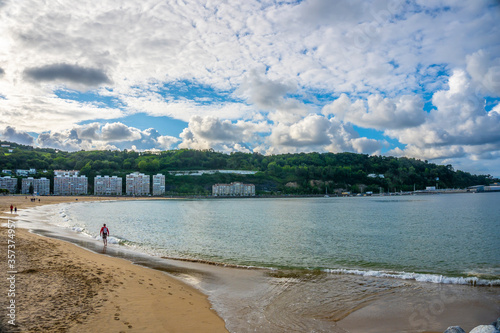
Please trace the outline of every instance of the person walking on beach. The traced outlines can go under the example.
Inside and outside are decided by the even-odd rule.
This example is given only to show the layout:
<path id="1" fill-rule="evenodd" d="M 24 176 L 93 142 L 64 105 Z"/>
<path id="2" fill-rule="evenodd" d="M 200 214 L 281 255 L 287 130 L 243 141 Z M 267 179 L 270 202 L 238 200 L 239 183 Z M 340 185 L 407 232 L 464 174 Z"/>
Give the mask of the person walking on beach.
<path id="1" fill-rule="evenodd" d="M 12 215 L 13 209 L 13 205 L 10 205 L 10 210 Z"/>
<path id="2" fill-rule="evenodd" d="M 106 226 L 106 224 L 104 224 L 100 231 L 100 235 L 101 235 L 103 240 L 104 246 L 107 246 L 107 238 L 109 235 L 109 230 Z"/>

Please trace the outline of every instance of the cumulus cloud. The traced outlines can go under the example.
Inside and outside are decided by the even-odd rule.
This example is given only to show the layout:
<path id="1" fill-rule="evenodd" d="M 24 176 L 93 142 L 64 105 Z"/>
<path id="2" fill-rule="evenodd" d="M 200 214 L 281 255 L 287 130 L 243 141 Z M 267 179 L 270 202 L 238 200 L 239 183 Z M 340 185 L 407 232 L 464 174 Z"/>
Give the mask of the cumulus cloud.
<path id="1" fill-rule="evenodd" d="M 270 79 L 254 70 L 249 73 L 243 81 L 237 92 L 253 105 L 261 109 L 270 112 L 268 116 L 271 121 L 275 122 L 292 123 L 298 121 L 304 117 L 310 112 L 310 108 L 300 101 L 291 97 L 287 97 L 287 94 L 297 91 L 295 87 L 291 84 L 286 84 L 277 80 Z"/>
<path id="2" fill-rule="evenodd" d="M 370 154 L 379 153 L 383 143 L 374 139 L 360 138 L 359 134 L 350 127 L 335 119 L 328 119 L 322 116 L 314 114 L 310 114 L 301 121 L 291 125 L 279 124 L 273 128 L 272 132 L 269 138 L 270 146 L 269 153 L 280 153 L 306 151 L 312 151 L 325 152 L 323 151 L 338 152 L 347 151 L 361 153 L 366 153 Z"/>
<path id="3" fill-rule="evenodd" d="M 482 50 L 480 50 L 466 57 L 467 66 L 466 67 L 468 72 L 472 79 L 478 86 L 482 93 L 491 96 L 500 97 L 500 57 L 493 58 L 489 53 Z"/>
<path id="4" fill-rule="evenodd" d="M 209 116 L 207 117 L 193 116 L 189 123 L 188 128 L 184 129 L 180 136 L 183 141 L 179 144 L 179 148 L 207 149 L 212 148 L 226 151 L 238 150 L 238 148 L 244 147 L 247 149 L 244 142 L 252 142 L 258 138 L 258 133 L 267 132 L 269 129 L 267 124 L 263 123 L 257 123 L 241 121 L 234 123 L 228 120 L 221 120 L 217 118 Z"/>
<path id="5" fill-rule="evenodd" d="M 141 139 L 140 131 L 136 129 L 127 126 L 121 123 L 106 123 L 102 128 L 101 139 L 107 141 L 133 141 Z"/>
<path id="6" fill-rule="evenodd" d="M 72 138 L 71 131 L 65 131 L 64 133 L 54 132 L 41 133 L 38 137 L 36 141 L 40 147 L 47 147 L 69 151 L 74 151 L 78 150 L 85 149 L 82 145 L 82 141 L 78 139 Z"/>
<path id="7" fill-rule="evenodd" d="M 9 141 L 27 145 L 31 145 L 34 143 L 34 139 L 32 136 L 25 132 L 21 131 L 17 131 L 14 127 L 8 126 L 6 128 L 0 131 L 0 137 L 5 141 Z"/>
<path id="8" fill-rule="evenodd" d="M 309 115 L 309 116 L 298 122 L 288 126 L 283 124 L 279 124 L 273 128 L 272 134 L 270 136 L 271 146 L 285 146 L 298 148 L 305 147 L 317 147 L 327 145 L 330 141 L 328 135 L 328 131 L 331 126 L 330 122 L 325 118 L 318 115 Z"/>
<path id="9" fill-rule="evenodd" d="M 473 92 L 480 88 L 464 70 L 455 70 L 448 83 L 448 89 L 436 92 L 432 97 L 432 101 L 436 109 L 431 110 L 427 116 L 424 123 L 417 127 L 403 129 L 387 130 L 386 134 L 396 139 L 407 146 L 404 150 L 395 150 L 391 152 L 399 155 L 403 154 L 424 159 L 450 158 L 467 156 L 471 158 L 476 158 L 480 156 L 496 156 L 496 154 L 488 154 L 500 150 L 500 114 L 497 107 L 488 112 L 484 109 L 484 99 Z"/>
<path id="10" fill-rule="evenodd" d="M 51 131 L 40 134 L 36 142 L 39 146 L 54 148 L 71 151 L 81 150 L 108 149 L 131 149 L 133 146 L 135 150 L 164 149 L 171 149 L 178 143 L 179 139 L 174 137 L 160 134 L 156 129 L 152 128 L 141 130 L 116 122 L 118 123 L 105 123 L 107 124 L 93 123 L 84 125 L 76 126 L 72 129 L 60 131 Z"/>
<path id="11" fill-rule="evenodd" d="M 261 75 L 256 70 L 252 70 L 244 79 L 239 89 L 242 95 L 246 97 L 250 102 L 263 109 L 273 110 L 279 107 L 283 103 L 283 99 L 286 94 L 295 91 L 293 85 L 269 79 Z"/>
<path id="12" fill-rule="evenodd" d="M 404 95 L 394 99 L 384 98 L 379 95 L 370 95 L 367 100 L 366 105 L 363 101 L 359 99 L 352 103 L 346 94 L 341 94 L 341 96 L 332 103 L 324 107 L 322 111 L 326 115 L 333 115 L 338 119 L 361 127 L 379 129 L 377 130 L 406 128 L 421 125 L 425 120 L 426 113 L 423 109 L 424 103 L 421 97 L 414 95 Z"/>
<path id="13" fill-rule="evenodd" d="M 100 69 L 82 67 L 78 65 L 73 65 L 62 63 L 46 65 L 45 66 L 28 68 L 24 70 L 25 77 L 32 81 L 43 82 L 63 82 L 86 86 L 87 87 L 95 87 L 99 85 L 111 82 L 107 75 Z"/>

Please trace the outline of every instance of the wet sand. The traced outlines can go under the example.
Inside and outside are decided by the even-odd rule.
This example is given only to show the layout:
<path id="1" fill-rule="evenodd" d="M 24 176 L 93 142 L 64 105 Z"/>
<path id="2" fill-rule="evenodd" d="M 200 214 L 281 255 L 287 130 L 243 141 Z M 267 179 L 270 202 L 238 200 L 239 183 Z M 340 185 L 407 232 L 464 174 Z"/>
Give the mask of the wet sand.
<path id="1" fill-rule="evenodd" d="M 224 321 L 213 311 L 207 297 L 197 290 L 162 272 L 135 265 L 129 261 L 91 252 L 64 241 L 38 236 L 21 229 L 16 229 L 15 239 L 15 270 L 15 298 L 0 297 L 1 309 L 6 309 L 10 299 L 15 299 L 16 309 L 15 326 L 8 324 L 7 310 L 3 310 L 0 322 L 0 332 L 227 332 Z M 11 203 L 19 210 L 37 205 L 77 201 L 71 197 L 41 197 L 41 201 L 33 203 L 23 196 L 0 196 L 0 212 L 10 211 L 9 207 Z M 7 258 L 7 228 L 3 227 L 0 231 L 0 254 L 2 258 Z M 5 263 L 0 282 L 0 289 L 6 292 L 9 288 Z M 6 213 L 0 216 L 3 223 L 15 214 Z M 78 201 L 100 200 L 93 197 L 79 197 Z"/>

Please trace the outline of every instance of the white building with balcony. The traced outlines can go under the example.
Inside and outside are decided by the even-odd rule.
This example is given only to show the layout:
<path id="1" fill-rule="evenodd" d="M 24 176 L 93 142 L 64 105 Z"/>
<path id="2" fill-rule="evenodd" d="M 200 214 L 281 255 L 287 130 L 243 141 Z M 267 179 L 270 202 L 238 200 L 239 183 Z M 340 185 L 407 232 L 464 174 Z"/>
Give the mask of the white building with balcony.
<path id="1" fill-rule="evenodd" d="M 18 181 L 17 178 L 13 178 L 9 176 L 4 176 L 6 177 L 0 177 L 0 189 L 6 189 L 12 194 L 17 192 L 17 185 Z"/>
<path id="2" fill-rule="evenodd" d="M 153 196 L 165 195 L 165 175 L 161 174 L 156 174 L 158 175 L 153 175 Z"/>
<path id="3" fill-rule="evenodd" d="M 33 177 L 30 177 L 22 179 L 22 188 L 21 193 L 24 194 L 31 194 L 44 196 L 46 195 L 50 195 L 50 180 L 44 177 L 43 177 L 39 179 L 34 179 Z"/>
<path id="4" fill-rule="evenodd" d="M 94 178 L 94 195 L 122 195 L 122 178 L 115 176 L 109 177 L 111 176 L 101 176 L 99 175 Z"/>
<path id="5" fill-rule="evenodd" d="M 84 195 L 88 193 L 88 178 L 85 176 L 69 175 L 62 175 L 60 174 L 54 177 L 54 195 Z"/>
<path id="6" fill-rule="evenodd" d="M 150 193 L 150 176 L 138 172 L 134 172 L 126 176 L 126 195 L 140 196 L 149 195 Z"/>
<path id="7" fill-rule="evenodd" d="M 212 195 L 215 196 L 255 196 L 255 184 L 246 184 L 239 182 L 234 182 L 229 184 L 216 184 L 212 186 Z"/>

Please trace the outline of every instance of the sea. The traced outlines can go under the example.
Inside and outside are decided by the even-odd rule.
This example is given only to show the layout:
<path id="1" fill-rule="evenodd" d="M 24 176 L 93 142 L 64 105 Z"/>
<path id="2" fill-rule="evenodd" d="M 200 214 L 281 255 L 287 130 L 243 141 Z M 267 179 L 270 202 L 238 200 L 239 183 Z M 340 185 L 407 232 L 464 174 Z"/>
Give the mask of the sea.
<path id="1" fill-rule="evenodd" d="M 462 327 L 479 325 L 478 321 L 493 321 L 500 315 L 500 193 L 464 193 L 460 194 L 357 197 L 180 199 L 88 202 L 38 207 L 20 217 L 33 231 L 71 241 L 95 251 L 127 258 L 136 263 L 165 271 L 188 283 L 204 292 L 231 332 L 412 332 L 437 331 L 456 324 L 452 320 L 462 321 Z M 98 232 L 105 222 L 110 229 L 109 246 L 104 250 Z M 475 304 L 473 309 L 467 310 L 467 304 Z"/>

